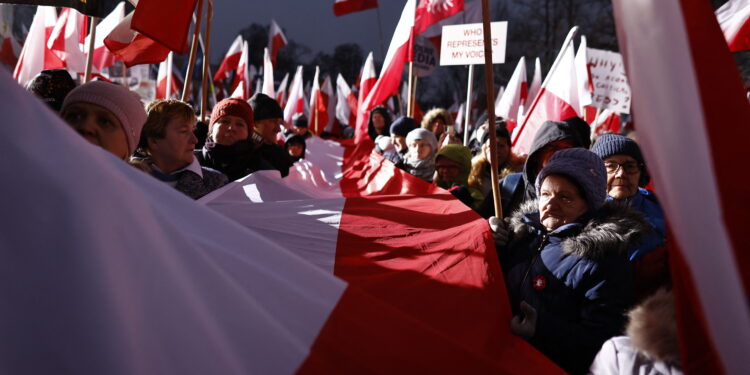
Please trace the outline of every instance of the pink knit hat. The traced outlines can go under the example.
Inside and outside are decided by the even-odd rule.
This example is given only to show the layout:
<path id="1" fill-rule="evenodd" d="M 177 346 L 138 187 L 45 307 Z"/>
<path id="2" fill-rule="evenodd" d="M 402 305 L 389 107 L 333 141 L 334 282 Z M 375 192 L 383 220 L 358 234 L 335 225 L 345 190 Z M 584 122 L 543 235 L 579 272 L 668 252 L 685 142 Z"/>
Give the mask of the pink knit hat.
<path id="1" fill-rule="evenodd" d="M 70 105 L 77 102 L 84 102 L 100 106 L 111 112 L 120 122 L 126 134 L 130 153 L 134 152 L 140 140 L 140 134 L 147 118 L 144 107 L 137 94 L 120 85 L 102 81 L 91 81 L 72 90 L 66 97 L 61 108 L 61 112 L 65 112 L 66 108 Z"/>

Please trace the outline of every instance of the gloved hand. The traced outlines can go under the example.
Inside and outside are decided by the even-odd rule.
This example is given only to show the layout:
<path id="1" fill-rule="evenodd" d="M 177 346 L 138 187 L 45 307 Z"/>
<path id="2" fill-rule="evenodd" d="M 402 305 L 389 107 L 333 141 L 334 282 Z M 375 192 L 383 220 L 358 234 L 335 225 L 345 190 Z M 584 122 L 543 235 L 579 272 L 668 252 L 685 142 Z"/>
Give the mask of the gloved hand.
<path id="1" fill-rule="evenodd" d="M 394 147 L 392 141 L 391 137 L 381 135 L 376 138 L 376 142 L 379 148 L 384 152 Z"/>
<path id="2" fill-rule="evenodd" d="M 511 332 L 516 335 L 527 340 L 531 339 L 535 334 L 537 319 L 538 315 L 536 309 L 526 302 L 521 300 L 520 307 L 522 315 L 517 315 L 512 318 L 510 325 Z"/>
<path id="3" fill-rule="evenodd" d="M 496 247 L 505 247 L 508 242 L 508 231 L 503 221 L 497 217 L 493 216 L 488 220 L 495 244 Z"/>

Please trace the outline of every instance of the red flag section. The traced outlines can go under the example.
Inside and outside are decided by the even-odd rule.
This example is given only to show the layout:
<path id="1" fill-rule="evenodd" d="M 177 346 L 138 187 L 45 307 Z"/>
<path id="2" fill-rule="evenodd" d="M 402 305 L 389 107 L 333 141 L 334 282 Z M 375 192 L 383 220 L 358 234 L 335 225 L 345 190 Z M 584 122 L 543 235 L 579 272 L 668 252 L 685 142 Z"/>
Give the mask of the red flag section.
<path id="1" fill-rule="evenodd" d="M 377 77 L 372 52 L 370 52 L 363 66 L 359 79 L 358 103 L 356 109 L 355 139 L 359 141 L 363 139 L 367 136 L 367 124 L 369 116 L 369 110 L 363 110 L 367 98 L 372 89 L 375 85 L 377 81 Z"/>
<path id="2" fill-rule="evenodd" d="M 750 0 L 730 0 L 716 10 L 716 16 L 731 52 L 736 52 L 750 49 Z"/>
<path id="3" fill-rule="evenodd" d="M 135 13 L 131 13 L 120 22 L 104 40 L 106 47 L 129 67 L 141 64 L 154 64 L 162 62 L 167 56 L 170 50 L 159 43 L 148 37 L 135 31 L 131 27 L 133 15 Z"/>
<path id="4" fill-rule="evenodd" d="M 283 31 L 275 21 L 276 20 L 271 20 L 271 24 L 269 30 L 269 38 L 268 47 L 271 53 L 270 57 L 273 64 L 276 65 L 276 58 L 279 50 L 288 44 L 287 39 L 283 32 Z"/>
<path id="5" fill-rule="evenodd" d="M 414 30 L 414 35 L 420 35 L 432 25 L 435 24 L 464 10 L 464 0 L 421 0 L 415 11 Z"/>
<path id="6" fill-rule="evenodd" d="M 82 32 L 87 18 L 72 8 L 63 8 L 58 18 L 57 23 L 51 33 L 47 42 L 47 47 L 63 62 L 67 69 L 76 73 L 84 73 L 85 70 L 86 58 L 81 48 L 80 42 L 85 32 Z"/>
<path id="7" fill-rule="evenodd" d="M 709 3 L 698 0 L 635 2 L 619 0 L 613 2 L 619 42 L 632 91 L 634 120 L 645 156 L 672 233 L 670 255 L 676 299 L 682 366 L 686 374 L 750 374 L 746 348 L 750 343 L 750 311 L 747 303 L 750 289 L 750 242 L 745 225 L 750 221 L 750 213 L 742 203 L 750 193 L 748 185 L 736 173 L 744 167 L 744 162 L 737 158 L 737 150 L 745 149 L 750 130 L 745 124 L 750 122 L 750 110 L 734 60 L 723 42 L 724 38 Z"/>
<path id="8" fill-rule="evenodd" d="M 333 7 L 333 11 L 335 16 L 340 16 L 355 12 L 361 11 L 378 7 L 378 3 L 377 0 L 335 0 Z"/>
<path id="9" fill-rule="evenodd" d="M 185 54 L 188 49 L 188 33 L 192 20 L 192 16 L 198 0 L 139 0 L 138 4 L 135 10 L 131 24 L 133 29 L 158 42 L 173 51 L 180 54 Z"/>

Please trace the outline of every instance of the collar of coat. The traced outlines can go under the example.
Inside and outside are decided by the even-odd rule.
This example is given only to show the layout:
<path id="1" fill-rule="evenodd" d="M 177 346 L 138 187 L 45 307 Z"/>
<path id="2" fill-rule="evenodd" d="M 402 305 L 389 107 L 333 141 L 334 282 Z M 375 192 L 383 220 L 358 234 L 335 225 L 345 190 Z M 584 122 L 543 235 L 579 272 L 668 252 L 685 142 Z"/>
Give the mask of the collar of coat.
<path id="1" fill-rule="evenodd" d="M 549 233 L 550 236 L 557 236 L 563 238 L 561 245 L 564 254 L 574 255 L 582 258 L 599 259 L 607 255 L 624 253 L 640 238 L 652 230 L 650 226 L 641 213 L 631 208 L 626 202 L 608 201 L 599 209 L 592 213 L 585 214 L 574 223 L 567 224 Z M 512 235 L 511 245 L 530 235 L 541 235 L 547 233 L 540 222 L 538 204 L 537 199 L 526 202 L 505 221 Z"/>

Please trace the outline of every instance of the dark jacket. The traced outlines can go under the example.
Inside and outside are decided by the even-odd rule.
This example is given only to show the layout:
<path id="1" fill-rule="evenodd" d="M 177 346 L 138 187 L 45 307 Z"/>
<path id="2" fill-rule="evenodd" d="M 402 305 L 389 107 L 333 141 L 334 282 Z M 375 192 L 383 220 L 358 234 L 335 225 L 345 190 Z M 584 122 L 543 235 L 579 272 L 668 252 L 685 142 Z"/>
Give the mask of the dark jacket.
<path id="1" fill-rule="evenodd" d="M 511 239 L 506 249 L 500 249 L 499 254 L 505 277 L 512 310 L 519 315 L 520 301 L 525 301 L 536 309 L 538 316 L 535 334 L 529 342 L 565 370 L 573 374 L 585 373 L 602 344 L 608 339 L 621 333 L 625 322 L 625 314 L 633 302 L 632 270 L 627 258 L 628 247 L 650 228 L 641 215 L 622 203 L 608 202 L 596 212 L 586 214 L 573 223 L 564 225 L 549 233 L 540 222 L 536 201 L 529 201 L 508 220 Z"/>
<path id="2" fill-rule="evenodd" d="M 391 117 L 386 108 L 382 106 L 377 106 L 371 110 L 368 121 L 368 134 L 372 141 L 375 141 L 378 135 L 390 136 L 390 127 L 392 122 Z M 374 113 L 379 113 L 383 116 L 385 121 L 385 125 L 382 131 L 382 134 L 377 134 L 377 133 L 374 127 L 372 118 Z"/>
<path id="3" fill-rule="evenodd" d="M 243 177 L 257 170 L 274 169 L 269 163 L 262 158 L 260 153 L 253 142 L 249 140 L 244 140 L 229 146 L 218 144 L 208 140 L 202 149 L 196 150 L 195 155 L 201 165 L 202 166 L 214 169 L 226 175 L 231 182 Z"/>

